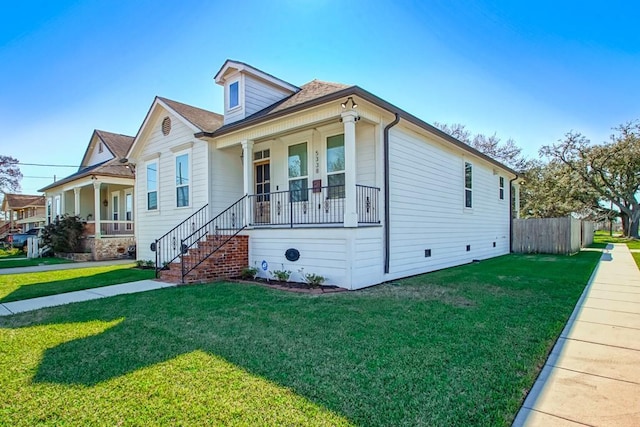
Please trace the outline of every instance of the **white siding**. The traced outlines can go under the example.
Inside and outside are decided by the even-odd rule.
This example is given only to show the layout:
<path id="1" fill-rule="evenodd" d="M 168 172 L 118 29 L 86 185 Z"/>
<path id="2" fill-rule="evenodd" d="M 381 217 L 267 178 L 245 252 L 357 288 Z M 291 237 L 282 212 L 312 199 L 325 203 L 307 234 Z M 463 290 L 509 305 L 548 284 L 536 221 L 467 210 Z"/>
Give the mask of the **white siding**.
<path id="1" fill-rule="evenodd" d="M 98 138 L 95 138 L 95 143 L 90 152 L 87 158 L 87 162 L 85 166 L 90 166 L 98 164 L 114 158 L 114 156 L 109 150 L 106 145 L 102 144 L 103 150 L 100 154 L 99 149 L 101 142 Z"/>
<path id="2" fill-rule="evenodd" d="M 244 91 L 245 113 L 247 117 L 263 109 L 288 96 L 291 92 L 267 83 L 261 80 L 255 78 L 249 75 L 244 75 Z"/>
<path id="3" fill-rule="evenodd" d="M 264 229 L 249 230 L 249 264 L 258 268 L 261 277 L 270 277 L 269 272 L 276 270 L 291 270 L 291 281 L 303 281 L 299 272 L 302 268 L 304 273 L 316 273 L 326 278 L 325 284 L 338 286 L 350 289 L 357 289 L 382 282 L 383 272 L 382 227 L 369 227 L 357 229 L 347 229 L 340 227 L 324 228 Z M 292 263 L 285 259 L 285 251 L 290 248 L 296 248 L 300 253 L 300 259 Z M 265 273 L 262 269 L 262 261 L 267 261 L 268 269 Z"/>
<path id="4" fill-rule="evenodd" d="M 243 169 L 241 155 L 242 151 L 241 147 L 233 147 L 226 149 L 220 150 L 212 148 L 209 153 L 210 169 L 210 210 L 212 217 L 220 213 L 243 196 Z"/>
<path id="5" fill-rule="evenodd" d="M 359 123 L 356 129 L 356 160 L 357 166 L 356 171 L 357 175 L 356 180 L 357 184 L 371 186 L 376 186 L 376 167 L 375 144 L 375 127 L 369 124 Z"/>
<path id="6" fill-rule="evenodd" d="M 137 254 L 138 259 L 156 259 L 150 248 L 151 243 L 202 207 L 208 202 L 209 188 L 208 184 L 209 148 L 207 143 L 194 138 L 194 130 L 184 124 L 181 119 L 158 107 L 156 111 L 147 124 L 150 130 L 145 139 L 139 142 L 142 147 L 136 161 L 138 165 L 136 172 L 136 191 L 134 205 L 135 209 Z M 190 155 L 190 207 L 176 207 L 175 164 L 176 154 L 184 153 L 186 149 Z M 158 164 L 158 210 L 147 210 L 146 171 L 146 160 L 152 157 Z M 171 116 L 172 125 L 171 132 L 166 137 L 161 130 L 161 122 L 166 115 Z"/>
<path id="7" fill-rule="evenodd" d="M 508 191 L 503 201 L 498 198 L 499 174 L 494 174 L 495 167 L 486 162 L 448 149 L 399 125 L 391 130 L 390 143 L 390 270 L 389 279 L 426 272 L 508 253 L 509 249 L 509 214 Z M 473 208 L 464 209 L 464 161 L 473 163 Z M 431 257 L 425 257 L 425 249 L 431 249 Z M 470 251 L 465 250 L 470 244 Z"/>

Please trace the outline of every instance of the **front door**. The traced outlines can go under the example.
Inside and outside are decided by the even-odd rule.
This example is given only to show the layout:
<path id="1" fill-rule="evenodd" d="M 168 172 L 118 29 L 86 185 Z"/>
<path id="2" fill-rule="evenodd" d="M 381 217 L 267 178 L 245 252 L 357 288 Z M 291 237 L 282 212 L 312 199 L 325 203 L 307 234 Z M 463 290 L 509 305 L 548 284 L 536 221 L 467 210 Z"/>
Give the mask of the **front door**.
<path id="1" fill-rule="evenodd" d="M 254 217 L 256 224 L 270 224 L 270 165 L 269 161 L 263 161 L 265 162 L 255 163 L 255 194 Z"/>

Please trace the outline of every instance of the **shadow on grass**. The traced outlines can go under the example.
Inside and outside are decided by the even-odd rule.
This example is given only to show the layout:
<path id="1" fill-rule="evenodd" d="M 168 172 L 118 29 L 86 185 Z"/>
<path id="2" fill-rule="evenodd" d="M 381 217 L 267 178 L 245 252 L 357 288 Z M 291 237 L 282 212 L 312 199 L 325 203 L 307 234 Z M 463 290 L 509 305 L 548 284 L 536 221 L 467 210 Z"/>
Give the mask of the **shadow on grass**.
<path id="1" fill-rule="evenodd" d="M 400 286 L 384 285 L 361 292 L 318 295 L 296 295 L 248 285 L 216 284 L 174 288 L 41 311 L 40 323 L 51 323 L 125 320 L 100 334 L 67 342 L 46 350 L 32 381 L 46 383 L 93 385 L 198 350 L 217 355 L 255 375 L 281 385 L 362 425 L 509 425 L 547 354 L 565 323 L 600 254 L 586 253 L 571 257 L 554 257 L 552 264 L 543 256 L 510 256 L 403 280 Z M 22 320 L 30 324 L 28 315 L 10 320 L 13 327 L 19 327 Z M 453 301 L 474 301 L 474 306 L 459 305 Z M 421 291 L 434 297 L 417 298 Z M 447 301 L 441 301 L 437 295 L 446 295 Z M 439 292 L 429 291 L 435 285 Z"/>
<path id="2" fill-rule="evenodd" d="M 88 289 L 140 280 L 153 278 L 154 272 L 132 268 L 128 269 L 118 269 L 88 276 L 83 276 L 60 280 L 23 285 L 1 298 L 0 302 L 8 302 L 52 295 L 80 290 Z"/>

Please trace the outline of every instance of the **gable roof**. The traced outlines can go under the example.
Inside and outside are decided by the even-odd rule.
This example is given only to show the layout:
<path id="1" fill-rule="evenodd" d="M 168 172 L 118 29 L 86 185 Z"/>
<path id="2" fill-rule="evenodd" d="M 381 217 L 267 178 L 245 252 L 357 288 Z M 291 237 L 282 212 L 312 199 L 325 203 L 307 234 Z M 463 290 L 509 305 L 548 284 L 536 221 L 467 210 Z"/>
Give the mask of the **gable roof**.
<path id="1" fill-rule="evenodd" d="M 243 62 L 229 59 L 227 59 L 215 76 L 214 81 L 218 84 L 224 84 L 224 75 L 228 69 L 235 69 L 239 71 L 243 71 L 260 78 L 277 86 L 279 86 L 292 92 L 297 92 L 300 88 L 292 84 L 272 75 Z"/>
<path id="2" fill-rule="evenodd" d="M 12 194 L 5 193 L 2 205 L 4 211 L 9 209 L 14 210 L 21 209 L 29 207 L 45 207 L 45 200 L 44 196 L 40 195 L 34 195 Z"/>
<path id="3" fill-rule="evenodd" d="M 160 100 L 169 107 L 176 113 L 181 116 L 201 131 L 206 132 L 212 132 L 219 128 L 222 125 L 224 117 L 220 114 L 182 103 L 161 97 L 156 97 L 156 99 Z"/>
<path id="4" fill-rule="evenodd" d="M 517 176 L 517 172 L 505 165 L 426 122 L 367 91 L 355 85 L 351 86 L 335 83 L 331 83 L 315 80 L 303 85 L 300 91 L 274 104 L 243 119 L 223 126 L 213 132 L 204 132 L 194 135 L 198 137 L 218 137 L 250 126 L 330 102 L 344 99 L 350 96 L 356 96 L 396 115 L 398 119 L 403 119 L 441 138 L 455 146 L 476 156 Z"/>
<path id="5" fill-rule="evenodd" d="M 95 130 L 95 132 L 99 137 L 107 146 L 110 150 L 116 157 L 121 158 L 125 156 L 132 143 L 134 138 L 132 136 L 122 135 L 100 130 Z"/>
<path id="6" fill-rule="evenodd" d="M 80 166 L 78 170 L 80 171 L 87 167 L 86 163 L 88 158 L 94 137 L 98 138 L 116 158 L 123 158 L 133 142 L 133 137 L 95 129 L 92 134 L 82 159 Z"/>
<path id="7" fill-rule="evenodd" d="M 224 117 L 220 114 L 162 97 L 156 96 L 153 101 L 130 147 L 124 157 L 130 157 L 150 119 L 156 106 L 158 105 L 172 112 L 187 124 L 191 128 L 197 130 L 196 134 L 205 133 L 210 133 L 222 126 Z"/>
<path id="8" fill-rule="evenodd" d="M 50 189 L 69 182 L 92 175 L 97 175 L 105 177 L 114 177 L 134 179 L 135 177 L 133 171 L 124 164 L 118 156 L 114 158 L 82 169 L 73 174 L 61 179 L 38 190 L 39 191 L 44 192 Z"/>

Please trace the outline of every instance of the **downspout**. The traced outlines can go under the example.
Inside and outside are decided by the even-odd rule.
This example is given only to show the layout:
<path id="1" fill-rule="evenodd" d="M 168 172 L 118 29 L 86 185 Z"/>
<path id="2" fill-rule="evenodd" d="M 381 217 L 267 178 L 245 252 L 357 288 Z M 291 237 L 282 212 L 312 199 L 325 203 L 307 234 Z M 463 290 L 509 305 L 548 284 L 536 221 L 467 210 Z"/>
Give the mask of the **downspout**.
<path id="1" fill-rule="evenodd" d="M 384 128 L 384 134 L 383 138 L 384 142 L 384 198 L 385 202 L 384 211 L 384 273 L 388 275 L 390 268 L 390 188 L 389 190 L 390 184 L 389 171 L 390 167 L 389 152 L 389 130 L 400 121 L 399 113 L 395 113 L 395 119 Z"/>
<path id="2" fill-rule="evenodd" d="M 513 253 L 513 204 L 514 204 L 512 191 L 513 187 L 513 182 L 519 178 L 517 174 L 514 178 L 509 181 L 509 217 L 509 230 L 510 236 L 509 249 L 509 253 Z"/>

